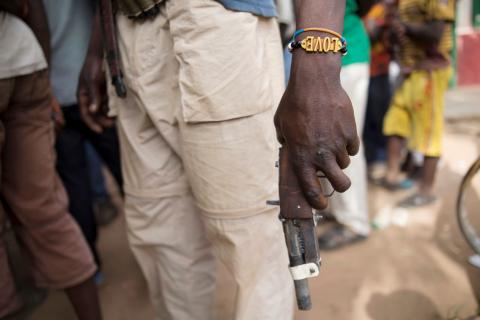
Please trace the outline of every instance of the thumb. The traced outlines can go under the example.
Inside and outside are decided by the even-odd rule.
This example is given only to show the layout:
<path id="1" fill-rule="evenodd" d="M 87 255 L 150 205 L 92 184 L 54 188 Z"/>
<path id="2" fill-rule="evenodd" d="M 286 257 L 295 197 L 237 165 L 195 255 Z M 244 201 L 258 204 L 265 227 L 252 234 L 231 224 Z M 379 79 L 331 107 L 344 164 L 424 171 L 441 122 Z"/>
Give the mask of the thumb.
<path id="1" fill-rule="evenodd" d="M 93 99 L 91 93 L 90 95 L 89 90 L 84 87 L 79 87 L 78 93 L 77 95 L 80 112 L 82 119 L 89 128 L 93 131 L 97 133 L 102 133 L 102 127 L 97 122 L 94 116 L 97 108 L 95 103 L 92 103 Z"/>
<path id="2" fill-rule="evenodd" d="M 89 92 L 89 96 L 90 100 L 88 110 L 93 114 L 98 112 L 99 111 L 101 100 L 102 102 L 100 90 L 97 85 L 90 85 L 88 89 Z"/>
<path id="3" fill-rule="evenodd" d="M 301 159 L 295 159 L 295 154 L 290 153 L 290 151 L 285 148 L 283 156 L 281 159 L 281 176 L 283 172 L 284 179 L 280 178 L 284 183 L 288 185 L 290 189 L 297 189 L 299 194 L 302 194 L 304 199 L 307 201 L 310 206 L 318 210 L 324 209 L 327 205 L 327 200 L 323 194 L 322 186 L 317 176 L 315 167 L 311 164 L 307 163 Z"/>
<path id="4" fill-rule="evenodd" d="M 308 202 L 313 208 L 318 210 L 322 210 L 326 208 L 328 204 L 326 197 L 324 196 L 322 187 L 320 182 L 317 176 L 316 169 L 312 166 L 305 166 L 295 166 L 293 167 L 297 177 L 299 185 L 304 194 L 305 198 Z"/>

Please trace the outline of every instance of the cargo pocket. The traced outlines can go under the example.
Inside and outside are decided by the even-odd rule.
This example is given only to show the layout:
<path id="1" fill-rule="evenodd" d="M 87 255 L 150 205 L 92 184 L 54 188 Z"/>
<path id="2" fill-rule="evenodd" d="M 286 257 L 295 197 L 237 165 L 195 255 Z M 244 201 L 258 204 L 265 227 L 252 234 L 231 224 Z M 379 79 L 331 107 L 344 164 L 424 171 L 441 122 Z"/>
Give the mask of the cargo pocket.
<path id="1" fill-rule="evenodd" d="M 229 11 L 217 2 L 212 0 L 200 0 L 188 1 L 189 5 L 180 5 L 174 1 L 167 5 L 167 11 L 170 18 L 170 28 L 174 42 L 174 50 L 179 66 L 179 83 L 183 121 L 188 122 L 198 122 L 223 121 L 248 116 L 262 112 L 273 107 L 273 101 L 268 64 L 265 55 L 266 38 L 262 33 L 262 26 L 260 18 L 249 13 Z"/>
<path id="2" fill-rule="evenodd" d="M 162 4 L 159 14 L 153 18 L 142 22 L 132 21 L 125 17 L 120 16 L 117 21 L 119 32 L 119 44 L 124 70 L 125 80 L 128 90 L 129 99 L 124 103 L 135 103 L 143 110 L 154 123 L 165 122 L 171 124 L 175 123 L 175 112 L 179 105 L 178 80 L 178 64 L 173 53 L 173 44 L 164 12 L 164 7 Z M 127 112 L 123 112 L 123 117 L 134 116 L 134 114 Z"/>

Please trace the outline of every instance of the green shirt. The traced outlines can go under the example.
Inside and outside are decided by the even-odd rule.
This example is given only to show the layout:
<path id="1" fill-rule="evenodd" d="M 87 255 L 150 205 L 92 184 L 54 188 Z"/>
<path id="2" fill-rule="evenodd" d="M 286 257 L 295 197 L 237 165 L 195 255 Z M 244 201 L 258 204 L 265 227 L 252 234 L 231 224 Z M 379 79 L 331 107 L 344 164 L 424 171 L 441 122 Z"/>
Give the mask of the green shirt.
<path id="1" fill-rule="evenodd" d="M 342 65 L 344 66 L 355 63 L 370 63 L 370 41 L 361 19 L 357 14 L 358 6 L 356 0 L 347 0 L 346 4 L 343 35 L 347 42 L 348 53 L 342 59 Z"/>

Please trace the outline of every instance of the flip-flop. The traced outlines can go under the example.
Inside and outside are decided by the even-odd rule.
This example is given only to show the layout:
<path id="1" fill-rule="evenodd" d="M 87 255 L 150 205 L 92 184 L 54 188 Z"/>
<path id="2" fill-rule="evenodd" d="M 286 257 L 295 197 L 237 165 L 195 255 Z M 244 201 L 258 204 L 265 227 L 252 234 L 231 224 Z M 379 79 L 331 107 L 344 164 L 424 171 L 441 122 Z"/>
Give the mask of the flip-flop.
<path id="1" fill-rule="evenodd" d="M 384 178 L 383 178 L 376 181 L 375 184 L 380 186 L 390 191 L 406 190 L 412 188 L 414 184 L 414 182 L 410 179 L 405 179 L 397 182 L 391 183 L 393 182 L 389 182 Z"/>
<path id="2" fill-rule="evenodd" d="M 343 226 L 335 226 L 327 231 L 322 235 L 318 237 L 319 250 L 331 250 L 340 248 L 344 246 L 358 242 L 366 239 L 367 237 L 353 232 L 347 228 Z"/>
<path id="3" fill-rule="evenodd" d="M 436 201 L 437 198 L 435 196 L 431 195 L 418 194 L 414 194 L 399 202 L 397 206 L 404 208 L 414 208 L 419 207 L 426 206 Z"/>
<path id="4" fill-rule="evenodd" d="M 325 209 L 323 210 L 317 210 L 316 213 L 321 217 L 318 222 L 320 224 L 331 222 L 336 222 L 336 219 L 334 215 L 330 210 Z"/>

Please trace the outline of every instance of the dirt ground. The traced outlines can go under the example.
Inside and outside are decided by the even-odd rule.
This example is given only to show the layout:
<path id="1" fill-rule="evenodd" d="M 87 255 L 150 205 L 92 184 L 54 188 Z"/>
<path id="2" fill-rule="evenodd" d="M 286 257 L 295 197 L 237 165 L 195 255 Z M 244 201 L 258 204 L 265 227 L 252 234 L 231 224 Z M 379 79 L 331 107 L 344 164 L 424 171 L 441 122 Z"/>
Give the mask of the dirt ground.
<path id="1" fill-rule="evenodd" d="M 454 204 L 460 180 L 470 164 L 480 153 L 478 136 L 474 134 L 477 127 L 480 132 L 480 120 L 471 118 L 448 121 L 444 144 L 444 156 L 441 163 L 437 184 L 438 202 L 426 208 L 407 211 L 394 208 L 395 202 L 405 196 L 408 192 L 389 193 L 370 185 L 370 209 L 372 221 L 380 214 L 395 216 L 394 224 L 381 229 L 374 230 L 368 240 L 341 250 L 322 253 L 323 264 L 320 276 L 310 281 L 314 308 L 309 312 L 297 312 L 295 320 L 413 320 L 448 319 L 462 319 L 475 313 L 478 307 L 475 296 L 480 297 L 480 270 L 467 265 L 467 257 L 472 254 L 460 234 L 455 217 Z M 152 310 L 148 300 L 145 282 L 127 244 L 123 217 L 119 217 L 116 221 L 101 230 L 99 247 L 104 263 L 105 282 L 99 288 L 105 320 L 152 319 Z M 44 303 L 33 313 L 32 320 L 75 319 L 70 306 L 63 293 L 51 291 Z M 217 308 L 219 320 L 231 319 L 234 282 L 219 264 Z"/>

